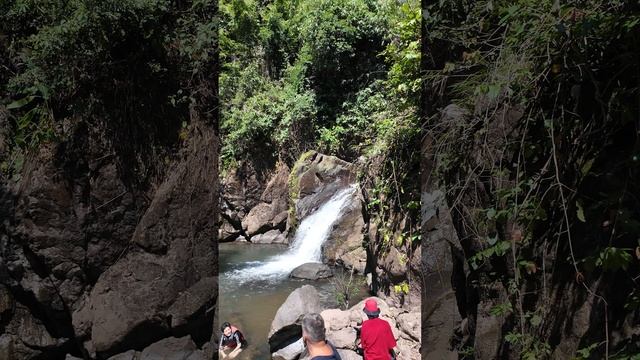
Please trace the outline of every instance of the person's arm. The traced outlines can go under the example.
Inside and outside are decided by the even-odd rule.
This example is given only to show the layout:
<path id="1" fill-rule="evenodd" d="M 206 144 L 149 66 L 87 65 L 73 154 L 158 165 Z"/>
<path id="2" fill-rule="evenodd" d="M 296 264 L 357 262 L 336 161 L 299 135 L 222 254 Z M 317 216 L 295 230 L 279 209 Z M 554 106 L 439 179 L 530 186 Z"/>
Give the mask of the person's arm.
<path id="1" fill-rule="evenodd" d="M 237 332 L 234 332 L 233 337 L 235 340 L 238 347 L 240 347 L 242 345 L 238 334 Z"/>
<path id="2" fill-rule="evenodd" d="M 389 342 L 389 351 L 392 356 L 392 359 L 396 359 L 396 354 L 395 349 L 397 345 L 391 326 L 387 323 L 388 324 Z"/>

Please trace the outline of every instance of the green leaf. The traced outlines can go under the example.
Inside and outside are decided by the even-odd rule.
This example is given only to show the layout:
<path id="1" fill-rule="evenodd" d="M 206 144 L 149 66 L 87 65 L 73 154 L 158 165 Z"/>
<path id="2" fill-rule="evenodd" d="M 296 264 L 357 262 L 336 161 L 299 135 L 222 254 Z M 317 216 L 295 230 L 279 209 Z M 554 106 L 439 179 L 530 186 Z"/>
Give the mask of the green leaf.
<path id="1" fill-rule="evenodd" d="M 626 270 L 632 259 L 632 255 L 628 253 L 625 249 L 613 247 L 608 247 L 601 251 L 599 257 L 596 262 L 596 266 L 601 266 L 606 271 L 615 271 L 619 269 Z"/>
<path id="2" fill-rule="evenodd" d="M 593 164 L 595 159 L 590 159 L 583 165 L 581 169 L 581 173 L 583 177 L 588 173 L 591 168 Z"/>
<path id="3" fill-rule="evenodd" d="M 585 215 L 584 214 L 584 210 L 580 202 L 576 202 L 577 210 L 577 217 L 581 222 L 585 223 L 586 221 Z"/>
<path id="4" fill-rule="evenodd" d="M 541 325 L 539 324 L 543 321 L 542 320 L 541 316 L 537 315 L 533 315 L 530 320 L 531 325 L 536 326 Z"/>
<path id="5" fill-rule="evenodd" d="M 8 110 L 17 109 L 29 104 L 29 103 L 35 99 L 35 96 L 28 96 L 21 99 L 15 101 L 7 105 L 7 107 L 6 107 Z"/>

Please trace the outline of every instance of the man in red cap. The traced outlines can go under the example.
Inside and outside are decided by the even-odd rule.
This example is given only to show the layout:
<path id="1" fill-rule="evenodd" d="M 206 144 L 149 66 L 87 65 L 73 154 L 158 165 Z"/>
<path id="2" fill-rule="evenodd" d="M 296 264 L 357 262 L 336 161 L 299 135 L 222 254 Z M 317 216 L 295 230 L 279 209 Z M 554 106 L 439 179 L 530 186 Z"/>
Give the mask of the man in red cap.
<path id="1" fill-rule="evenodd" d="M 369 319 L 364 321 L 361 328 L 361 345 L 363 349 L 364 356 L 364 360 L 387 360 L 394 359 L 395 355 L 392 349 L 396 346 L 396 342 L 391 327 L 387 321 L 379 318 L 380 310 L 375 299 L 367 299 L 363 310 Z"/>

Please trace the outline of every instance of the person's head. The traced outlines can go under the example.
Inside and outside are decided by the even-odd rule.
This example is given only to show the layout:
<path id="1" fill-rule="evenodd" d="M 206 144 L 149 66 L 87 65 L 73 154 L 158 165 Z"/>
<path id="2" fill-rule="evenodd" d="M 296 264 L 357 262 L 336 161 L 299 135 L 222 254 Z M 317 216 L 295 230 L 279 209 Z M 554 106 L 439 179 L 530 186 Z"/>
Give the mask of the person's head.
<path id="1" fill-rule="evenodd" d="M 380 313 L 380 310 L 375 299 L 371 298 L 372 299 L 368 299 L 365 303 L 364 309 L 363 310 L 369 319 L 378 317 Z"/>
<path id="2" fill-rule="evenodd" d="M 325 330 L 324 321 L 321 315 L 317 313 L 311 313 L 305 315 L 302 320 L 302 333 L 304 342 L 316 343 L 325 340 Z"/>
<path id="3" fill-rule="evenodd" d="M 232 332 L 231 326 L 229 322 L 224 322 L 221 327 L 221 330 L 225 336 L 230 336 Z"/>

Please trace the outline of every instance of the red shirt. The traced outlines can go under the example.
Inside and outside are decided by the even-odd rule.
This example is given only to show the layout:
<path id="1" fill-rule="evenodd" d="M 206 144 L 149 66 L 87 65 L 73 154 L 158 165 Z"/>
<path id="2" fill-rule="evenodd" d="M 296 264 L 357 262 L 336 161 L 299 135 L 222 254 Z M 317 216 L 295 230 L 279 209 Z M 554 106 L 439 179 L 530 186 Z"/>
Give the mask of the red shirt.
<path id="1" fill-rule="evenodd" d="M 379 318 L 375 318 L 364 321 L 361 330 L 361 344 L 364 350 L 364 358 L 367 360 L 391 360 L 390 350 L 396 346 L 396 342 L 390 326 L 388 322 Z"/>

